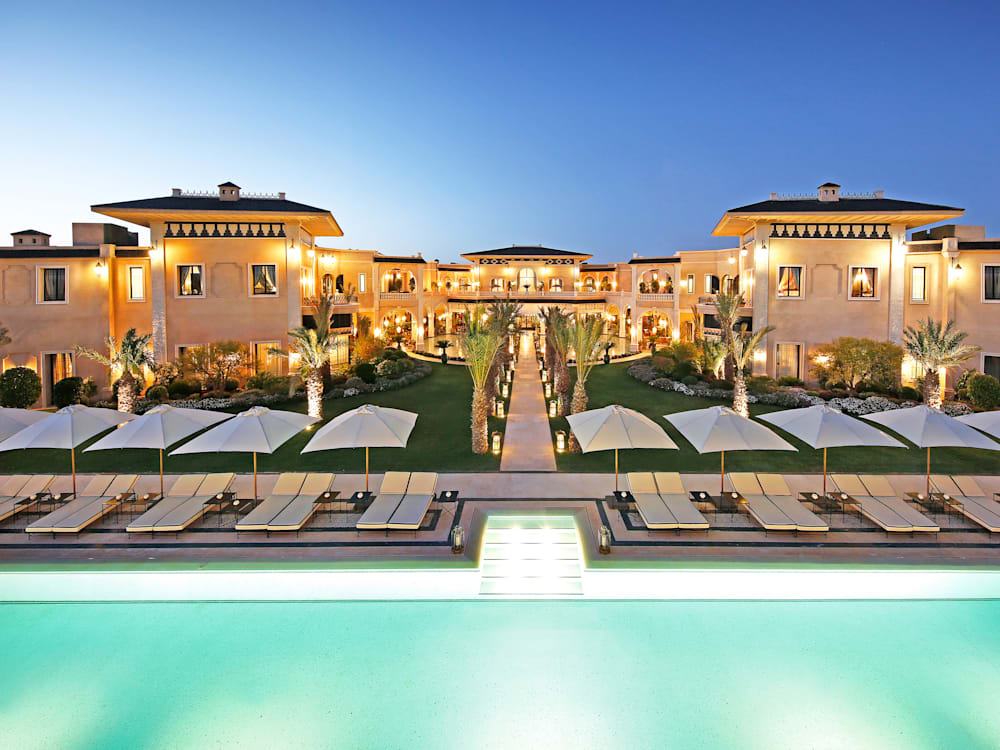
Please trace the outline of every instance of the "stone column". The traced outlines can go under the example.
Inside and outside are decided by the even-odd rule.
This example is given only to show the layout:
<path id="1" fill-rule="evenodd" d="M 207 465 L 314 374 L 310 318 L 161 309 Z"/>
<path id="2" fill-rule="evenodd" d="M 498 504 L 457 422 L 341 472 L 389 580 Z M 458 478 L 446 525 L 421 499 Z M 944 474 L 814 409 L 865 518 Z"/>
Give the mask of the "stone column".
<path id="1" fill-rule="evenodd" d="M 166 290 L 166 257 L 168 241 L 163 238 L 164 228 L 163 222 L 151 222 L 150 227 L 151 249 L 149 254 L 150 260 L 151 321 L 154 358 L 159 362 L 164 362 L 173 359 L 172 353 L 168 354 L 167 343 Z"/>
<path id="2" fill-rule="evenodd" d="M 754 289 L 752 311 L 752 322 L 753 330 L 758 330 L 768 325 L 769 273 L 769 252 L 771 239 L 769 237 L 771 224 L 757 224 L 754 230 L 753 266 L 754 270 Z M 754 358 L 752 368 L 753 374 L 767 374 L 771 358 L 768 340 L 766 336 L 760 345 L 768 356 L 763 363 Z"/>
<path id="3" fill-rule="evenodd" d="M 905 226 L 898 225 L 891 228 L 892 238 L 890 242 L 888 285 L 889 304 L 888 319 L 888 339 L 897 344 L 902 344 L 903 338 L 905 271 L 906 248 L 905 244 Z"/>

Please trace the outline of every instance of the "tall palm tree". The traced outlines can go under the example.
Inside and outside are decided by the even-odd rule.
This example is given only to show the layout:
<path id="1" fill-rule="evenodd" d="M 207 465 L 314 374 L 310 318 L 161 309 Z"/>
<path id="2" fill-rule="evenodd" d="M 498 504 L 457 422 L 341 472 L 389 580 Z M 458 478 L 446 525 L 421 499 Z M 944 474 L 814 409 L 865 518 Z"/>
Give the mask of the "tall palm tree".
<path id="1" fill-rule="evenodd" d="M 725 344 L 719 341 L 704 339 L 699 342 L 701 353 L 701 365 L 702 371 L 710 373 L 716 378 L 721 377 L 724 362 L 728 352 Z"/>
<path id="2" fill-rule="evenodd" d="M 306 388 L 308 416 L 322 419 L 323 369 L 329 362 L 333 350 L 334 340 L 330 325 L 334 302 L 333 294 L 326 294 L 318 297 L 312 307 L 315 328 L 298 327 L 288 331 L 291 351 L 273 348 L 272 353 L 288 358 L 297 354 L 298 364 L 296 376 L 304 382 Z"/>
<path id="3" fill-rule="evenodd" d="M 570 342 L 576 357 L 576 380 L 573 390 L 571 413 L 576 414 L 586 411 L 588 403 L 586 388 L 586 382 L 591 370 L 598 358 L 602 345 L 605 323 L 603 316 L 584 316 L 576 315 L 572 324 L 567 327 Z M 574 435 L 571 432 L 570 447 L 571 452 L 580 452 L 580 447 Z"/>
<path id="4" fill-rule="evenodd" d="M 466 308 L 466 328 L 459 336 L 460 345 L 464 354 L 466 365 L 473 383 L 473 394 L 471 420 L 471 443 L 472 451 L 477 454 L 485 454 L 488 450 L 488 420 L 490 405 L 486 387 L 498 349 L 501 343 L 501 338 L 493 324 L 485 319 L 485 305 L 477 304 L 472 309 Z"/>
<path id="5" fill-rule="evenodd" d="M 550 345 L 553 353 L 547 356 L 547 362 L 553 378 L 553 389 L 556 394 L 559 414 L 564 415 L 568 413 L 570 402 L 571 381 L 568 364 L 569 351 L 571 347 L 569 330 L 570 326 L 569 315 L 561 310 L 558 306 L 552 306 L 541 311 L 546 327 L 546 339 L 547 349 Z"/>
<path id="6" fill-rule="evenodd" d="M 745 371 L 751 361 L 754 352 L 766 334 L 774 330 L 772 325 L 753 332 L 747 331 L 748 325 L 740 322 L 739 309 L 743 304 L 742 295 L 720 292 L 715 299 L 716 316 L 721 328 L 722 342 L 732 362 L 734 375 L 733 410 L 745 417 L 749 416 L 748 398 L 745 377 Z"/>
<path id="7" fill-rule="evenodd" d="M 904 333 L 904 347 L 907 354 L 925 370 L 923 389 L 924 404 L 932 408 L 941 408 L 943 399 L 940 384 L 940 371 L 954 368 L 980 351 L 980 347 L 964 343 L 968 333 L 954 330 L 954 321 L 949 321 L 944 325 L 929 318 L 918 323 L 916 327 L 907 327 Z"/>
<path id="8" fill-rule="evenodd" d="M 109 367 L 111 375 L 120 373 L 118 383 L 118 409 L 123 412 L 134 413 L 138 388 L 145 379 L 144 368 L 152 369 L 156 364 L 152 351 L 147 348 L 153 334 L 137 335 L 136 328 L 130 328 L 118 343 L 114 336 L 109 336 L 106 340 L 108 355 L 83 347 L 76 347 L 75 351 L 79 354 Z"/>
<path id="9" fill-rule="evenodd" d="M 509 364 L 511 358 L 508 343 L 518 316 L 522 308 L 521 304 L 509 299 L 496 299 L 489 304 L 488 309 L 490 318 L 502 338 L 502 344 L 498 352 L 497 360 L 501 368 L 506 368 Z"/>

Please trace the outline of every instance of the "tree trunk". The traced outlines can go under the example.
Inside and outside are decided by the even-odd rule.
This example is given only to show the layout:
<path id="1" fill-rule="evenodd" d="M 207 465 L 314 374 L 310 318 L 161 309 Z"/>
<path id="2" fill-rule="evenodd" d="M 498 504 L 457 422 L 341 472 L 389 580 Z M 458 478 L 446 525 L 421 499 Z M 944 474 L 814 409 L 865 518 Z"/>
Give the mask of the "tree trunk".
<path id="1" fill-rule="evenodd" d="M 923 385 L 923 392 L 924 404 L 930 408 L 941 409 L 943 399 L 940 384 L 940 377 L 936 369 L 930 369 L 925 373 Z"/>
<path id="2" fill-rule="evenodd" d="M 136 380 L 130 373 L 126 373 L 118 380 L 118 393 L 117 402 L 118 410 L 130 414 L 135 412 L 136 392 Z"/>
<path id="3" fill-rule="evenodd" d="M 307 410 L 308 415 L 315 418 L 322 418 L 322 406 L 323 384 L 322 372 L 318 369 L 311 372 L 306 380 Z"/>
<path id="4" fill-rule="evenodd" d="M 471 439 L 472 451 L 477 454 L 485 454 L 488 450 L 488 416 L 490 412 L 488 400 L 484 388 L 474 388 L 471 421 Z"/>
<path id="5" fill-rule="evenodd" d="M 588 396 L 586 390 L 585 383 L 577 378 L 573 391 L 571 413 L 576 414 L 586 411 L 588 404 Z M 570 430 L 569 451 L 575 453 L 583 452 L 574 434 Z"/>
<path id="6" fill-rule="evenodd" d="M 741 368 L 734 368 L 734 378 L 733 407 L 734 411 L 745 417 L 749 417 L 748 398 L 745 377 Z"/>
<path id="7" fill-rule="evenodd" d="M 570 395 L 572 390 L 570 369 L 567 360 L 557 356 L 560 378 L 558 390 L 559 412 L 560 416 L 565 416 L 569 413 L 570 405 Z"/>

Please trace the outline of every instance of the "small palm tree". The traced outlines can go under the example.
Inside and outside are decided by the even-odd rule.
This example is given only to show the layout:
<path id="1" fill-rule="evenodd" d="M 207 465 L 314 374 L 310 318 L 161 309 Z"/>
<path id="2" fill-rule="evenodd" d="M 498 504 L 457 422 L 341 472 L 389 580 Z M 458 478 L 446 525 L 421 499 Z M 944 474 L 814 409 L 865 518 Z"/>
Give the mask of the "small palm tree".
<path id="1" fill-rule="evenodd" d="M 945 325 L 928 318 L 913 327 L 907 327 L 904 333 L 904 347 L 907 354 L 925 370 L 923 386 L 924 404 L 932 408 L 940 409 L 942 404 L 942 394 L 940 384 L 940 371 L 954 368 L 980 351 L 980 347 L 963 343 L 969 334 L 954 330 L 954 321 L 948 321 Z"/>
<path id="2" fill-rule="evenodd" d="M 298 361 L 296 376 L 305 383 L 308 415 L 317 418 L 322 418 L 323 368 L 329 364 L 334 342 L 330 324 L 334 301 L 333 295 L 327 294 L 318 297 L 312 308 L 313 317 L 316 324 L 315 328 L 299 327 L 288 331 L 291 351 L 280 349 L 271 349 L 272 353 L 290 359 L 293 353 Z"/>
<path id="3" fill-rule="evenodd" d="M 599 355 L 602 345 L 605 323 L 602 316 L 585 317 L 577 315 L 571 325 L 567 326 L 569 340 L 576 356 L 576 380 L 573 390 L 571 413 L 576 414 L 586 411 L 588 404 L 588 396 L 586 390 L 586 381 Z M 575 436 L 571 432 L 570 447 L 571 452 L 580 452 L 580 447 Z"/>
<path id="4" fill-rule="evenodd" d="M 703 372 L 711 373 L 714 377 L 719 378 L 721 375 L 726 357 L 728 352 L 724 343 L 720 341 L 704 339 L 700 342 L 701 356 L 701 367 Z"/>
<path id="5" fill-rule="evenodd" d="M 473 383 L 473 392 L 471 422 L 471 443 L 472 451 L 477 454 L 485 454 L 488 450 L 488 419 L 490 408 L 486 387 L 501 340 L 494 325 L 485 319 L 485 305 L 477 304 L 471 310 L 466 308 L 466 328 L 459 336 L 459 341 L 465 357 L 465 363 Z"/>
<path id="6" fill-rule="evenodd" d="M 509 364 L 511 356 L 507 343 L 521 310 L 522 305 L 509 299 L 497 299 L 490 303 L 488 310 L 491 320 L 502 338 L 502 344 L 498 351 L 498 363 L 501 368 L 506 368 Z"/>
<path id="7" fill-rule="evenodd" d="M 123 412 L 134 414 L 138 388 L 145 380 L 144 368 L 152 369 L 156 364 L 153 354 L 147 347 L 152 337 L 152 334 L 138 335 L 135 328 L 130 328 L 119 343 L 113 335 L 106 339 L 108 355 L 83 347 L 76 347 L 75 351 L 80 355 L 91 359 L 109 367 L 111 377 L 120 372 L 118 383 L 118 409 Z"/>
<path id="8" fill-rule="evenodd" d="M 553 306 L 540 311 L 546 326 L 546 341 L 547 353 L 551 346 L 551 355 L 547 354 L 548 365 L 553 377 L 553 388 L 557 397 L 559 414 L 564 415 L 568 412 L 571 383 L 568 364 L 568 357 L 571 346 L 569 329 L 570 325 L 569 315 L 561 310 L 558 306 Z"/>
<path id="9" fill-rule="evenodd" d="M 749 332 L 746 324 L 740 322 L 739 309 L 744 304 L 741 295 L 722 292 L 718 294 L 715 301 L 716 315 L 722 331 L 722 342 L 733 364 L 734 384 L 733 409 L 744 417 L 749 417 L 748 398 L 745 377 L 745 370 L 749 365 L 754 352 L 768 332 L 775 330 L 773 326 L 767 326 L 757 331 Z"/>

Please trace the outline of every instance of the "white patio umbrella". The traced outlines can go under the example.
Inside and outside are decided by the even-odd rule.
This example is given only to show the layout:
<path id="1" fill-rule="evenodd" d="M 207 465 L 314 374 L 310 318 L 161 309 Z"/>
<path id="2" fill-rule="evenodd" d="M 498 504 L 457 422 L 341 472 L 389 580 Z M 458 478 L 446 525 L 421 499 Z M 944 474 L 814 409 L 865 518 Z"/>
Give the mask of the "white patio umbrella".
<path id="1" fill-rule="evenodd" d="M 269 409 L 260 405 L 239 413 L 235 417 L 215 426 L 192 440 L 171 451 L 169 455 L 216 452 L 249 452 L 253 454 L 254 488 L 254 499 L 257 500 L 257 453 L 270 454 L 298 432 L 320 420 L 301 413 Z"/>
<path id="2" fill-rule="evenodd" d="M 720 492 L 724 491 L 724 457 L 726 451 L 757 450 L 774 450 L 797 451 L 795 447 L 764 426 L 739 414 L 730 407 L 716 406 L 710 408 L 673 413 L 665 416 L 695 448 L 699 453 L 720 452 Z"/>
<path id="3" fill-rule="evenodd" d="M 75 456 L 75 448 L 92 437 L 112 427 L 120 425 L 136 418 L 136 415 L 103 408 L 90 407 L 79 404 L 75 404 L 60 409 L 48 417 L 26 427 L 0 443 L 0 451 L 43 448 L 68 449 L 71 454 L 71 469 L 73 480 L 73 492 L 76 493 Z"/>
<path id="4" fill-rule="evenodd" d="M 857 446 L 869 446 L 906 448 L 907 446 L 884 432 L 825 404 L 802 408 L 789 409 L 761 415 L 759 419 L 781 428 L 815 449 L 823 448 L 823 494 L 826 495 L 827 479 L 827 448 L 832 447 Z"/>
<path id="5" fill-rule="evenodd" d="M 615 491 L 618 491 L 618 449 L 679 449 L 676 444 L 659 425 L 641 413 L 619 405 L 609 406 L 567 416 L 567 420 L 583 452 L 615 450 Z"/>
<path id="6" fill-rule="evenodd" d="M 132 448 L 157 449 L 159 454 L 159 467 L 161 490 L 161 496 L 164 490 L 163 473 L 163 451 L 175 443 L 209 426 L 230 418 L 232 414 L 187 408 L 179 408 L 164 404 L 149 410 L 120 429 L 111 433 L 87 448 L 85 452 L 100 450 Z"/>
<path id="7" fill-rule="evenodd" d="M 939 410 L 930 408 L 924 405 L 918 405 L 912 407 L 863 415 L 865 419 L 879 423 L 891 429 L 919 447 L 927 449 L 926 471 L 927 481 L 926 492 L 930 494 L 930 448 L 935 447 L 963 447 L 993 450 L 1000 450 L 1000 443 L 995 442 L 967 424 L 945 414 Z"/>
<path id="8" fill-rule="evenodd" d="M 410 434 L 418 417 L 417 413 L 365 404 L 351 411 L 341 414 L 322 427 L 303 449 L 301 453 L 346 448 L 365 447 L 365 466 L 366 492 L 369 487 L 369 447 L 390 447 L 405 448 Z"/>
<path id="9" fill-rule="evenodd" d="M 1000 410 L 990 411 L 975 413 L 955 418 L 960 422 L 971 426 L 996 438 L 1000 438 Z"/>
<path id="10" fill-rule="evenodd" d="M 30 425 L 50 416 L 50 412 L 35 410 L 15 408 L 0 408 L 0 440 L 4 440 Z"/>

